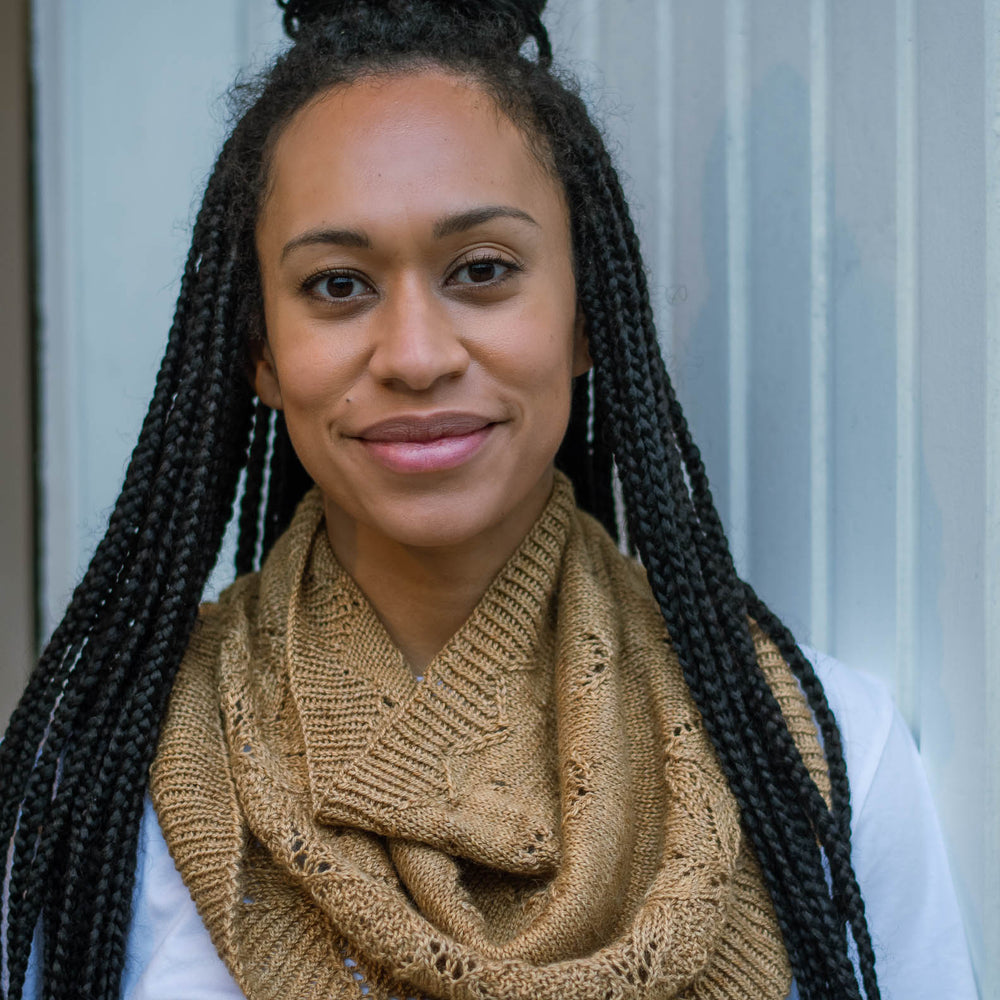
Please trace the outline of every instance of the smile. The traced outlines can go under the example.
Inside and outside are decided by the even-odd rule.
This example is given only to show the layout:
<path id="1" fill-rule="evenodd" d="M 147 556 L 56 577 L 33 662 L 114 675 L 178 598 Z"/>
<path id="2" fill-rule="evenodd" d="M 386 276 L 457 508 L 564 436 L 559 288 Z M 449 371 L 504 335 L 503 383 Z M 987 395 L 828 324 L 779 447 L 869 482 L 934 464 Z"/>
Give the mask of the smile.
<path id="1" fill-rule="evenodd" d="M 447 471 L 461 465 L 476 455 L 489 438 L 496 423 L 482 416 L 460 413 L 447 413 L 434 415 L 392 418 L 372 425 L 354 437 L 372 458 L 390 471 L 405 474 Z"/>

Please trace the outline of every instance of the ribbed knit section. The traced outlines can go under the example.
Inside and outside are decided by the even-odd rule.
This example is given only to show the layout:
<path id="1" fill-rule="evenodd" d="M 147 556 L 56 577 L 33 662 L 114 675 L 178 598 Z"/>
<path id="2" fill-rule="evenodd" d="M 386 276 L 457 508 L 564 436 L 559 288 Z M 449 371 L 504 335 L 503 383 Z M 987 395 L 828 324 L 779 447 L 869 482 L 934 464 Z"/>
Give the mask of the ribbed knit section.
<path id="1" fill-rule="evenodd" d="M 365 598 L 328 548 L 319 494 L 308 495 L 260 574 L 241 579 L 203 614 L 177 680 L 152 776 L 154 802 L 172 854 L 220 953 L 248 997 L 474 998 L 478 1000 L 625 1000 L 629 998 L 783 999 L 791 976 L 768 894 L 740 827 L 738 811 L 687 689 L 642 569 L 621 555 L 597 523 L 576 509 L 568 482 L 560 476 L 546 509 L 463 626 L 416 681 Z M 814 725 L 798 686 L 773 647 L 757 632 L 758 657 L 810 770 L 826 794 L 828 783 Z"/>

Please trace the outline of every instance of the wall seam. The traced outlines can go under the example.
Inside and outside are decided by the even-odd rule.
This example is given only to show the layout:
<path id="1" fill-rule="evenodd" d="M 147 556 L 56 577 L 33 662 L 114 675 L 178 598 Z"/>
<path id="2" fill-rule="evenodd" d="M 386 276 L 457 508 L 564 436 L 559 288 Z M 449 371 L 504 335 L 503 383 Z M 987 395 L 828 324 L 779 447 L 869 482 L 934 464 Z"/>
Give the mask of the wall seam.
<path id="1" fill-rule="evenodd" d="M 80 22 L 78 5 L 60 0 L 35 0 L 33 7 L 36 29 L 32 59 L 37 90 L 35 132 L 37 152 L 38 315 L 38 412 L 44 416 L 39 432 L 39 473 L 41 520 L 39 563 L 40 620 L 44 640 L 58 622 L 78 573 L 73 536 L 81 517 L 79 435 L 84 432 L 73 415 L 78 412 L 79 395 L 73 374 L 78 368 L 74 318 L 80 315 L 78 270 L 74 265 L 79 256 L 79 200 L 73 187 L 79 185 L 79 110 L 68 105 L 78 94 L 77 77 Z"/>
<path id="2" fill-rule="evenodd" d="M 985 866 L 983 932 L 985 945 L 984 968 L 978 970 L 983 997 L 1000 995 L 1000 561 L 1000 0 L 984 0 L 985 78 L 984 105 L 986 192 L 986 266 L 985 270 L 986 390 L 985 469 L 986 473 L 984 582 L 986 667 L 985 672 L 985 759 L 983 763 L 986 786 L 984 845 Z"/>
<path id="3" fill-rule="evenodd" d="M 746 0 L 727 0 L 725 14 L 725 69 L 726 203 L 728 315 L 728 379 L 729 531 L 730 545 L 737 570 L 745 579 L 751 575 L 749 536 L 749 286 L 748 264 L 749 230 L 748 109 L 748 24 Z"/>
<path id="4" fill-rule="evenodd" d="M 663 351 L 669 358 L 676 355 L 675 325 L 669 309 L 677 299 L 673 287 L 675 280 L 674 249 L 675 209 L 674 144 L 674 49 L 673 0 L 661 0 L 655 9 L 658 60 L 656 66 L 657 88 L 657 246 L 660 280 L 657 285 L 664 286 L 664 292 L 658 296 L 663 309 L 659 325 L 659 334 Z"/>
<path id="5" fill-rule="evenodd" d="M 829 224 L 829 15 L 827 0 L 812 0 L 810 8 L 810 158 L 811 162 L 810 221 L 810 640 L 817 649 L 831 649 L 830 620 L 830 390 L 829 385 L 830 363 L 829 271 L 830 267 Z"/>
<path id="6" fill-rule="evenodd" d="M 917 171 L 918 167 L 916 30 L 914 0 L 896 0 L 896 266 L 896 462 L 895 479 L 896 501 L 895 578 L 896 597 L 894 686 L 897 704 L 915 737 L 919 741 L 920 723 L 917 671 L 919 656 L 917 603 L 919 563 L 919 501 L 917 475 L 920 448 L 918 418 L 919 382 L 918 330 L 919 308 Z"/>

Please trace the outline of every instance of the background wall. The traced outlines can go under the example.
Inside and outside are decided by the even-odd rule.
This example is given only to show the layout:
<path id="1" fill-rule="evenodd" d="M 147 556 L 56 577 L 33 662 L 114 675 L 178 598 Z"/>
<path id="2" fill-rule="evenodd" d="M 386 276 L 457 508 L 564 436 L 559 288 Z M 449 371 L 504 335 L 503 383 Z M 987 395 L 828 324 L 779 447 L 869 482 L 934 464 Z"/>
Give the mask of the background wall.
<path id="1" fill-rule="evenodd" d="M 742 571 L 802 638 L 888 680 L 919 741 L 940 808 L 984 998 L 1000 996 L 1000 174 L 1000 0 L 551 0 L 548 19 L 559 53 L 577 65 L 617 147 L 646 247 L 665 351 L 707 462 Z M 168 5 L 109 0 L 34 0 L 42 302 L 42 615 L 51 628 L 102 529 L 138 429 L 165 339 L 199 189 L 223 132 L 225 105 L 218 98 L 238 69 L 260 59 L 281 40 L 271 0 L 178 0 Z"/>
<path id="2" fill-rule="evenodd" d="M 29 65 L 28 0 L 12 0 L 0 6 L 0 358 L 0 469 L 5 470 L 0 480 L 0 665 L 0 723 L 8 717 L 34 658 L 35 630 L 33 506 L 34 496 L 30 298 L 30 248 Z"/>

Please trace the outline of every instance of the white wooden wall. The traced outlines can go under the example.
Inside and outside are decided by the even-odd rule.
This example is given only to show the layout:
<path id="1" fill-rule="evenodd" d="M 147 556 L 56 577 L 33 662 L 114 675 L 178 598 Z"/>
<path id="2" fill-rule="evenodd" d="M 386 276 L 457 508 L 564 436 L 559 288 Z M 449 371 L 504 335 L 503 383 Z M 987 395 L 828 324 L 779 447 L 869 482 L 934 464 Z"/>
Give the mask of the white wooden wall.
<path id="1" fill-rule="evenodd" d="M 1000 994 L 1000 0 L 550 0 L 548 19 L 559 53 L 577 65 L 617 148 L 643 236 L 665 351 L 703 451 L 742 571 L 802 638 L 888 680 L 917 736 L 941 812 L 984 998 Z M 223 130 L 225 105 L 218 98 L 237 70 L 279 44 L 280 30 L 269 0 L 178 0 L 166 5 L 107 0 L 35 0 L 42 270 L 43 616 L 52 625 L 103 527 L 147 401 L 169 321 L 199 187 Z"/>

